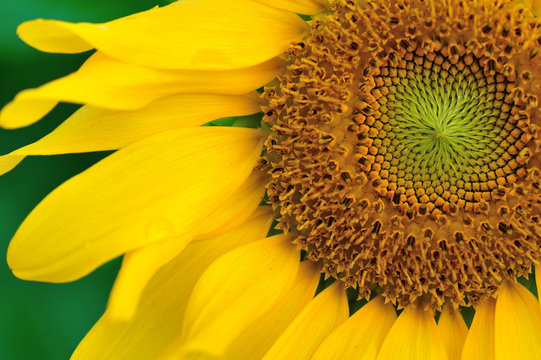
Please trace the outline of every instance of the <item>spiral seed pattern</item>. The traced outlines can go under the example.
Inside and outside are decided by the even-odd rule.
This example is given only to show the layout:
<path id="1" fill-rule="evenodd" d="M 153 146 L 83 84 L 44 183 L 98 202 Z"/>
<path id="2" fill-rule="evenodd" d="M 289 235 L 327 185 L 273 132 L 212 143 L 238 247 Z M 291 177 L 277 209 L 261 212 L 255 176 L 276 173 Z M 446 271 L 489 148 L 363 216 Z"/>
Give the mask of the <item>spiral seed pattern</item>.
<path id="1" fill-rule="evenodd" d="M 494 294 L 503 280 L 527 275 L 541 254 L 541 143 L 538 136 L 541 123 L 538 102 L 541 95 L 540 51 L 541 47 L 540 22 L 520 3 L 509 0 L 486 1 L 434 0 L 365 1 L 363 6 L 352 0 L 335 1 L 330 14 L 312 21 L 312 35 L 302 42 L 292 45 L 286 56 L 288 70 L 275 84 L 266 88 L 264 94 L 266 101 L 264 124 L 269 134 L 259 168 L 268 174 L 267 192 L 276 212 L 280 228 L 291 235 L 294 242 L 307 253 L 308 259 L 320 262 L 326 273 L 359 290 L 359 297 L 368 297 L 374 290 L 401 307 L 417 301 L 438 310 L 445 302 L 465 305 Z"/>

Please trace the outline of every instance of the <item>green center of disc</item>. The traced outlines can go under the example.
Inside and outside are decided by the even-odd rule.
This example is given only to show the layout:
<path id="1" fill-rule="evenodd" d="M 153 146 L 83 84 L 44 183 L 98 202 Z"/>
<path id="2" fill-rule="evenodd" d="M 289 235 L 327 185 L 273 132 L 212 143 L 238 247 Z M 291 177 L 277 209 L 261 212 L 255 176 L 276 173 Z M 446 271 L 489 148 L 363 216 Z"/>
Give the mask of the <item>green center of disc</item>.
<path id="1" fill-rule="evenodd" d="M 414 161 L 414 166 L 420 166 L 437 171 L 442 170 L 448 170 L 458 164 L 462 164 L 468 161 L 470 156 L 468 149 L 476 148 L 487 138 L 484 130 L 477 124 L 478 116 L 470 91 L 466 88 L 454 88 L 449 84 L 442 86 L 436 83 L 428 85 L 422 82 L 416 82 L 414 87 L 402 87 L 399 91 L 397 96 L 398 104 L 396 108 L 400 130 L 397 136 L 410 151 Z"/>
<path id="2" fill-rule="evenodd" d="M 389 140 L 387 150 L 391 166 L 416 178 L 411 180 L 426 180 L 426 176 L 435 180 L 446 174 L 460 179 L 465 174 L 480 174 L 487 165 L 497 159 L 494 151 L 500 142 L 505 119 L 509 114 L 502 114 L 503 92 L 499 92 L 494 77 L 487 76 L 476 63 L 458 69 L 455 65 L 445 62 L 439 65 L 425 58 L 418 62 L 410 61 L 407 68 L 387 68 L 381 76 L 386 89 L 388 101 L 385 105 L 389 112 L 383 117 L 385 134 Z"/>

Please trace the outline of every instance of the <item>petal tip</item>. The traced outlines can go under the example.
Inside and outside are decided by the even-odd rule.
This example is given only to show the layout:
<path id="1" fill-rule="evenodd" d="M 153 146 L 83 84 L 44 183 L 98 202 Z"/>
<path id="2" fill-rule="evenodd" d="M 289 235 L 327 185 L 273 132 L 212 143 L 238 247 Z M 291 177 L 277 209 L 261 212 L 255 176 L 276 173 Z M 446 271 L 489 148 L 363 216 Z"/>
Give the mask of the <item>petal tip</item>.
<path id="1" fill-rule="evenodd" d="M 58 102 L 54 100 L 30 98 L 33 90 L 35 89 L 28 89 L 18 94 L 15 99 L 6 105 L 0 112 L 0 127 L 7 129 L 15 129 L 28 126 L 38 121 L 52 110 Z"/>
<path id="2" fill-rule="evenodd" d="M 20 155 L 11 155 L 7 154 L 9 155 L 0 156 L 0 176 L 5 174 L 9 172 L 15 168 L 25 157 L 26 156 Z"/>
<path id="3" fill-rule="evenodd" d="M 90 50 L 93 47 L 70 30 L 71 23 L 54 20 L 38 19 L 25 22 L 19 25 L 17 29 L 17 35 L 28 45 L 40 51 L 54 53 L 78 53 Z"/>

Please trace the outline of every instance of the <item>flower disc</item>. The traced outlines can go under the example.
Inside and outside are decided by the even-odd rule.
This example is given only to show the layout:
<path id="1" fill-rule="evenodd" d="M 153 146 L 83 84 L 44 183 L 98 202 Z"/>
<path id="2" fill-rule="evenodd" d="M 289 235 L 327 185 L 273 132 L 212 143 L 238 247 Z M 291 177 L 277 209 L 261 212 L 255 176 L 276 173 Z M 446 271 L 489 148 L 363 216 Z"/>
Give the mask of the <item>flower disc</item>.
<path id="1" fill-rule="evenodd" d="M 353 0 L 335 2 L 329 15 L 312 21 L 312 35 L 304 41 L 293 45 L 288 53 L 289 67 L 276 86 L 265 88 L 267 103 L 265 120 L 270 129 L 261 166 L 270 175 L 267 188 L 270 201 L 278 213 L 280 228 L 295 235 L 295 242 L 306 251 L 309 259 L 321 262 L 326 273 L 358 289 L 364 298 L 375 290 L 402 307 L 420 299 L 438 309 L 447 299 L 457 305 L 493 294 L 504 279 L 528 274 L 535 261 L 541 257 L 541 182 L 538 100 L 541 96 L 539 59 L 541 46 L 540 23 L 525 7 L 511 0 L 491 1 L 367 1 L 363 7 Z"/>

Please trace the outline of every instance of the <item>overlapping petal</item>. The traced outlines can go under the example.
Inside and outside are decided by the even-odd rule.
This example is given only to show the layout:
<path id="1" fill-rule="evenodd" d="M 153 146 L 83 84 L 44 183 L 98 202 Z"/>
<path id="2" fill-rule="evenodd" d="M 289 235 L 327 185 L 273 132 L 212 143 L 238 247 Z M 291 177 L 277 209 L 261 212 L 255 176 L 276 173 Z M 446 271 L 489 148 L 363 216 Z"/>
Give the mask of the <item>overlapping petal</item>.
<path id="1" fill-rule="evenodd" d="M 491 298 L 489 298 L 475 306 L 476 312 L 465 342 L 462 354 L 462 360 L 495 360 L 494 348 L 494 321 L 496 301 Z"/>
<path id="2" fill-rule="evenodd" d="M 119 149 L 145 137 L 177 128 L 198 126 L 215 119 L 224 117 L 248 115 L 260 111 L 260 103 L 259 96 L 256 92 L 245 95 L 230 96 L 226 95 L 200 94 L 178 94 L 159 99 L 138 110 L 112 110 L 89 106 L 83 106 L 51 133 L 37 141 L 0 157 L 0 175 L 10 170 L 28 155 L 47 155 L 112 150 Z"/>
<path id="3" fill-rule="evenodd" d="M 495 354 L 495 360 L 502 360 L 515 359 L 534 360 L 541 359 L 541 311 L 537 299 L 525 288 L 521 285 L 507 280 L 499 289 L 498 297 L 496 302 L 494 328 Z"/>
<path id="4" fill-rule="evenodd" d="M 207 220 L 198 225 L 197 230 L 197 234 L 192 241 L 198 241 L 213 238 L 220 236 L 224 233 L 232 230 L 246 221 L 257 208 L 263 199 L 266 190 L 265 186 L 267 179 L 265 175 L 260 170 L 255 169 L 250 176 L 234 194 L 230 198 L 224 199 L 209 215 Z"/>
<path id="5" fill-rule="evenodd" d="M 301 14 L 306 14 L 311 15 L 319 13 L 329 9 L 330 7 L 330 2 L 327 0 L 254 0 L 260 3 L 266 4 L 280 9 L 283 9 Z"/>
<path id="6" fill-rule="evenodd" d="M 194 229 L 185 234 L 138 249 L 129 252 L 124 256 L 121 270 L 118 275 L 110 297 L 107 312 L 110 317 L 116 320 L 126 321 L 132 318 L 136 311 L 140 296 L 148 282 L 159 269 L 173 259 L 191 240 L 216 238 L 225 233 L 244 223 L 249 216 L 256 210 L 264 194 L 264 177 L 261 172 L 256 170 L 250 176 L 230 198 L 224 199 L 214 211 L 208 216 Z"/>
<path id="7" fill-rule="evenodd" d="M 234 250 L 218 259 L 205 272 L 198 281 L 193 291 L 187 307 L 183 330 L 183 342 L 181 353 L 186 354 L 201 352 L 216 356 L 223 354 L 234 339 L 248 327 L 271 310 L 282 292 L 292 284 L 297 275 L 299 266 L 300 254 L 283 234 L 264 239 Z"/>
<path id="8" fill-rule="evenodd" d="M 72 357 L 73 360 L 118 359 L 129 359 L 133 360 L 159 358 L 165 355 L 165 350 L 180 337 L 187 304 L 195 284 L 201 275 L 217 258 L 234 249 L 261 239 L 267 234 L 272 220 L 272 210 L 266 207 L 258 209 L 247 221 L 232 231 L 217 238 L 190 243 L 178 256 L 158 271 L 144 290 L 138 309 L 133 319 L 129 323 L 111 321 L 107 313 L 98 321 L 79 345 Z"/>
<path id="9" fill-rule="evenodd" d="M 447 352 L 448 360 L 460 360 L 462 355 L 462 351 L 466 337 L 467 337 L 468 329 L 459 311 L 450 305 L 445 305 L 441 314 L 438 324 L 438 328 L 445 345 Z"/>
<path id="10" fill-rule="evenodd" d="M 349 313 L 346 292 L 342 283 L 337 282 L 332 285 L 316 296 L 298 315 L 282 334 L 263 358 L 263 360 L 286 360 L 290 359 L 303 360 L 309 360 L 323 340 L 347 318 Z"/>
<path id="11" fill-rule="evenodd" d="M 19 36 L 28 44 L 42 51 L 52 52 L 75 53 L 95 48 L 111 57 L 127 62 L 150 67 L 168 69 L 196 69 L 200 70 L 233 69 L 252 66 L 266 61 L 284 52 L 292 41 L 301 39 L 308 28 L 302 19 L 293 13 L 264 5 L 251 0 L 224 1 L 220 0 L 179 1 L 164 7 L 159 7 L 102 24 L 78 23 L 41 19 L 23 23 L 18 30 Z"/>
<path id="12" fill-rule="evenodd" d="M 180 129 L 158 134 L 135 143 L 115 153 L 79 175 L 71 179 L 47 196 L 30 214 L 15 234 L 8 250 L 8 262 L 16 275 L 25 279 L 59 282 L 74 280 L 86 274 L 101 264 L 125 252 L 145 246 L 175 235 L 187 233 L 242 185 L 253 169 L 261 150 L 262 137 L 258 130 L 238 128 L 200 127 Z"/>
<path id="13" fill-rule="evenodd" d="M 431 311 L 426 311 L 414 305 L 405 309 L 394 324 L 384 341 L 378 355 L 377 360 L 394 360 L 398 359 L 405 360 L 447 360 L 446 349 Z"/>
<path id="14" fill-rule="evenodd" d="M 335 330 L 320 346 L 312 358 L 312 360 L 345 359 L 368 360 L 375 360 L 382 344 L 393 324 L 396 319 L 396 312 L 391 304 L 384 304 L 384 297 L 377 297 L 364 306 Z"/>
<path id="15" fill-rule="evenodd" d="M 320 267 L 315 263 L 308 261 L 304 261 L 300 265 L 296 280 L 289 288 L 282 292 L 279 299 L 276 302 L 270 312 L 265 315 L 249 327 L 233 341 L 221 358 L 223 360 L 260 360 L 286 329 L 304 308 L 313 298 L 320 278 Z"/>
<path id="16" fill-rule="evenodd" d="M 284 69 L 284 62 L 276 58 L 254 66 L 240 69 L 211 71 L 175 70 L 154 69 L 118 61 L 98 52 L 91 56 L 78 71 L 34 89 L 28 89 L 21 92 L 0 112 L 0 126 L 7 128 L 15 128 L 30 125 L 48 113 L 60 101 L 91 105 L 107 109 L 122 110 L 132 110 L 141 108 L 162 97 L 182 93 L 202 93 L 232 95 L 242 95 L 261 87 L 277 76 Z"/>

